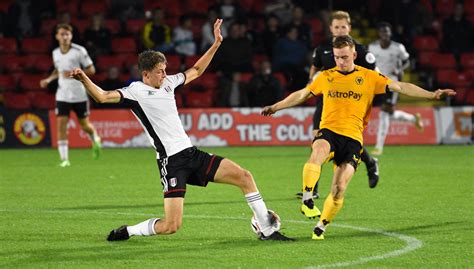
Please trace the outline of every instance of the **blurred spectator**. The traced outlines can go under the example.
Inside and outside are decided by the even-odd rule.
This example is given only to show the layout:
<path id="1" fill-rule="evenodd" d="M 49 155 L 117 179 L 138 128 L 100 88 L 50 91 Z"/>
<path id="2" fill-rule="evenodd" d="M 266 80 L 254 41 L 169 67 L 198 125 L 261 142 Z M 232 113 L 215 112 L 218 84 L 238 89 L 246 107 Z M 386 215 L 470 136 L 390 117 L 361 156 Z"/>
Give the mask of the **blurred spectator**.
<path id="1" fill-rule="evenodd" d="M 153 11 L 152 20 L 148 22 L 144 26 L 142 37 L 143 43 L 146 48 L 151 49 L 157 50 L 163 53 L 172 52 L 173 48 L 171 41 L 171 28 L 165 24 L 164 19 L 165 15 L 163 10 L 158 8 Z"/>
<path id="2" fill-rule="evenodd" d="M 239 24 L 234 23 L 230 26 L 229 37 L 225 38 L 220 48 L 217 52 L 215 62 L 218 70 L 223 71 L 225 75 L 229 76 L 235 72 L 248 72 L 252 71 L 252 46 L 251 41 L 244 37 Z"/>
<path id="3" fill-rule="evenodd" d="M 274 15 L 270 14 L 266 20 L 265 28 L 262 34 L 262 38 L 264 51 L 269 57 L 271 59 L 272 59 L 274 47 L 278 40 L 282 37 L 282 33 L 278 17 Z"/>
<path id="4" fill-rule="evenodd" d="M 2 11 L 0 11 L 0 37 L 10 36 L 8 31 L 7 22 L 7 15 Z"/>
<path id="5" fill-rule="evenodd" d="M 443 46 L 445 50 L 449 52 L 454 53 L 457 58 L 459 58 L 460 54 L 467 51 L 472 50 L 473 28 L 471 24 L 466 18 L 464 12 L 462 3 L 456 3 L 453 15 L 444 21 L 443 26 Z"/>
<path id="6" fill-rule="evenodd" d="M 120 72 L 119 68 L 115 66 L 111 66 L 108 70 L 106 79 L 100 83 L 102 88 L 105 89 L 110 89 L 110 90 L 114 89 L 118 89 L 124 87 L 124 83 L 119 79 Z"/>
<path id="7" fill-rule="evenodd" d="M 207 51 L 213 43 L 214 41 L 213 25 L 218 17 L 218 13 L 216 9 L 209 9 L 208 14 L 208 18 L 206 22 L 202 27 L 202 38 L 201 42 L 200 51 L 203 52 Z M 221 34 L 225 39 L 227 36 L 227 29 L 223 24 L 221 27 Z"/>
<path id="8" fill-rule="evenodd" d="M 176 53 L 182 55 L 191 56 L 196 54 L 196 45 L 193 39 L 193 34 L 191 30 L 192 22 L 191 18 L 186 15 L 182 15 L 179 20 L 180 25 L 173 30 L 173 41 Z"/>
<path id="9" fill-rule="evenodd" d="M 249 102 L 247 94 L 247 84 L 241 80 L 241 72 L 236 72 L 231 75 L 231 80 L 224 76 L 220 78 L 219 85 L 219 90 L 217 104 L 218 107 L 245 107 L 249 105 Z"/>
<path id="10" fill-rule="evenodd" d="M 310 25 L 305 22 L 304 21 L 304 12 L 302 8 L 300 7 L 295 6 L 293 9 L 292 20 L 290 24 L 290 27 L 296 27 L 298 30 L 298 39 L 304 43 L 309 48 L 311 48 L 312 34 L 312 33 Z"/>
<path id="11" fill-rule="evenodd" d="M 144 14 L 144 0 L 114 0 L 110 2 L 110 13 L 112 14 L 122 22 L 124 22 L 128 19 L 134 19 L 143 18 Z"/>
<path id="12" fill-rule="evenodd" d="M 297 39 L 298 35 L 298 31 L 296 27 L 289 27 L 284 38 L 279 39 L 274 49 L 272 62 L 274 72 L 283 72 L 289 82 L 288 89 L 292 91 L 304 87 L 307 81 L 307 77 L 305 77 L 305 70 L 308 60 L 308 49 L 304 43 Z"/>
<path id="13" fill-rule="evenodd" d="M 244 13 L 240 5 L 233 0 L 221 0 L 223 1 L 219 1 L 215 6 L 211 7 L 214 8 L 218 11 L 220 15 L 223 20 L 223 24 L 227 29 L 234 22 L 238 20 L 243 19 L 244 15 Z"/>
<path id="14" fill-rule="evenodd" d="M 298 39 L 298 32 L 297 28 L 293 26 L 288 28 L 286 32 L 286 36 L 278 40 L 275 46 L 273 54 L 273 69 L 276 71 L 286 71 L 291 70 L 300 65 L 306 58 L 308 50 L 303 42 Z"/>
<path id="15" fill-rule="evenodd" d="M 252 77 L 248 85 L 248 91 L 249 105 L 253 107 L 261 107 L 269 105 L 275 103 L 282 98 L 283 94 L 283 90 L 279 81 L 272 73 L 271 64 L 269 61 L 265 61 L 261 64 L 259 72 Z"/>
<path id="16" fill-rule="evenodd" d="M 138 64 L 134 64 L 129 67 L 129 75 L 130 75 L 129 79 L 125 82 L 125 86 L 127 86 L 131 84 L 133 82 L 137 81 L 141 81 L 142 79 L 142 77 L 138 67 Z"/>
<path id="17" fill-rule="evenodd" d="M 292 12 L 293 6 L 293 4 L 291 0 L 275 0 L 271 1 L 265 1 L 266 3 L 264 9 L 264 13 L 268 15 L 268 14 L 272 14 L 276 15 L 279 19 L 280 23 L 284 26 L 288 25 L 291 21 Z"/>
<path id="18" fill-rule="evenodd" d="M 58 24 L 66 24 L 70 25 L 73 28 L 72 35 L 73 33 L 72 42 L 78 44 L 82 44 L 81 37 L 80 33 L 77 27 L 74 26 L 71 22 L 71 16 L 69 12 L 66 11 L 59 14 L 58 20 Z M 53 47 L 57 47 L 58 43 L 56 39 L 56 27 L 53 27 L 51 34 Z"/>
<path id="19" fill-rule="evenodd" d="M 105 27 L 104 23 L 104 19 L 102 14 L 94 14 L 91 18 L 91 25 L 85 30 L 84 35 L 84 43 L 92 58 L 95 59 L 95 57 L 99 55 L 110 54 L 111 50 L 111 31 Z"/>
<path id="20" fill-rule="evenodd" d="M 8 22 L 8 27 L 12 32 L 16 38 L 21 39 L 26 37 L 30 37 L 37 36 L 41 20 L 40 6 L 38 5 L 38 1 L 26 0 L 17 0 L 9 7 L 7 20 Z"/>

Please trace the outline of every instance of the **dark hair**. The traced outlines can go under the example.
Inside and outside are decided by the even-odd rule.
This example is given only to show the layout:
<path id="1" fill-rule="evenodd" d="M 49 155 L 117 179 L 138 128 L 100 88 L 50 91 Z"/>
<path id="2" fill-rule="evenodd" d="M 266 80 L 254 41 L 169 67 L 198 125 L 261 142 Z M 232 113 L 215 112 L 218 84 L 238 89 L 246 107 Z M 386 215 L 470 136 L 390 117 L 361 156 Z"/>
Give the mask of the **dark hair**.
<path id="1" fill-rule="evenodd" d="M 355 46 L 355 42 L 351 36 L 347 35 L 343 36 L 339 36 L 334 39 L 333 44 L 333 48 L 336 48 L 340 49 L 345 47 L 348 46 L 351 48 L 354 48 Z"/>
<path id="2" fill-rule="evenodd" d="M 167 63 L 166 58 L 164 54 L 160 52 L 151 50 L 148 50 L 144 51 L 138 55 L 138 65 L 140 72 L 143 71 L 151 71 L 157 64 L 162 63 Z"/>
<path id="3" fill-rule="evenodd" d="M 391 30 L 392 29 L 392 25 L 390 23 L 383 21 L 384 22 L 379 22 L 377 25 L 377 29 L 379 29 L 387 27 Z"/>
<path id="4" fill-rule="evenodd" d="M 61 23 L 57 25 L 56 28 L 56 34 L 60 29 L 64 29 L 70 31 L 72 34 L 73 30 L 73 29 L 71 25 L 69 24 L 63 23 Z"/>

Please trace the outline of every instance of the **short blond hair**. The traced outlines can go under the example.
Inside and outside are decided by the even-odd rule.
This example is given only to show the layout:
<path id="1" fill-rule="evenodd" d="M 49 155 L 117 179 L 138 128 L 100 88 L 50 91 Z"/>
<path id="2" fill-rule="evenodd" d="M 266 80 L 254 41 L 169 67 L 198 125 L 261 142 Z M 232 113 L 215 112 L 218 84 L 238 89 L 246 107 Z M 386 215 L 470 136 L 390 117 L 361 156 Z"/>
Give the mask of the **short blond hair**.
<path id="1" fill-rule="evenodd" d="M 339 10 L 338 11 L 334 11 L 331 15 L 331 19 L 330 22 L 332 23 L 333 20 L 341 20 L 345 19 L 348 23 L 349 24 L 351 24 L 351 21 L 349 13 L 345 11 Z"/>

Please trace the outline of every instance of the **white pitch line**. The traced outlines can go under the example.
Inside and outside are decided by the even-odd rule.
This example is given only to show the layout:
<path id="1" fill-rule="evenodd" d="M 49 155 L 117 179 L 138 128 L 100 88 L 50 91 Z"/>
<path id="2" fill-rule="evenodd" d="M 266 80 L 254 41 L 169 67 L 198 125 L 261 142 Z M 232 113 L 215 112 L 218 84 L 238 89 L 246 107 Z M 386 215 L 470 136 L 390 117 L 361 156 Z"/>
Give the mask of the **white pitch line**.
<path id="1" fill-rule="evenodd" d="M 393 232 L 389 232 L 379 229 L 374 229 L 356 226 L 334 223 L 330 226 L 346 229 L 349 229 L 378 234 L 389 237 L 395 238 L 405 242 L 406 246 L 400 249 L 373 256 L 362 257 L 349 261 L 339 262 L 314 266 L 305 267 L 305 269 L 318 269 L 336 267 L 344 267 L 363 264 L 371 261 L 387 259 L 387 258 L 400 256 L 420 248 L 423 246 L 423 242 L 417 238 Z M 26 212 L 49 213 L 55 214 L 62 213 L 79 213 L 77 212 L 85 213 L 119 215 L 134 215 L 151 217 L 157 214 L 140 213 L 138 212 L 113 212 L 93 210 L 47 210 L 25 209 L 0 209 L 0 212 Z M 183 218 L 208 219 L 237 220 L 247 220 L 247 218 L 241 217 L 228 217 L 220 216 L 198 215 L 184 215 Z M 308 221 L 294 220 L 284 220 L 287 222 L 301 224 L 308 224 Z"/>

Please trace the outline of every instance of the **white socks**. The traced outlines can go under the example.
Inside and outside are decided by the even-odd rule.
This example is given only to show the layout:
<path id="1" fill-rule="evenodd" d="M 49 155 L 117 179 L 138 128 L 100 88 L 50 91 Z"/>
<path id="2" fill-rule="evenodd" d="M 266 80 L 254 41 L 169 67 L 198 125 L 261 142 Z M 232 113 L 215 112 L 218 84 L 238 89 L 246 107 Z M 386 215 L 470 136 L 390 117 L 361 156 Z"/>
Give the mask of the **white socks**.
<path id="1" fill-rule="evenodd" d="M 133 226 L 127 226 L 127 229 L 129 236 L 148 236 L 155 235 L 156 233 L 154 227 L 155 223 L 161 219 L 158 218 L 153 218 L 142 222 Z"/>
<path id="2" fill-rule="evenodd" d="M 390 123 L 390 117 L 389 113 L 386 112 L 381 110 L 379 113 L 379 124 L 377 133 L 376 144 L 375 148 L 381 150 L 383 149 L 384 144 L 388 131 Z"/>
<path id="3" fill-rule="evenodd" d="M 409 113 L 399 110 L 395 110 L 392 116 L 391 116 L 386 112 L 381 110 L 379 113 L 379 127 L 378 127 L 376 143 L 375 148 L 379 150 L 383 150 L 385 140 L 388 133 L 391 118 L 393 120 L 411 122 L 415 124 L 416 120 L 415 116 Z"/>
<path id="4" fill-rule="evenodd" d="M 405 121 L 415 123 L 416 121 L 416 119 L 414 115 L 400 110 L 395 110 L 392 116 L 393 119 L 396 120 L 401 121 Z"/>
<path id="5" fill-rule="evenodd" d="M 68 160 L 68 140 L 58 140 L 58 149 L 60 157 L 61 161 Z"/>
<path id="6" fill-rule="evenodd" d="M 247 202 L 249 206 L 252 210 L 256 218 L 258 223 L 261 228 L 261 232 L 266 236 L 268 236 L 272 233 L 268 211 L 268 210 L 259 192 L 253 192 L 245 195 Z"/>

